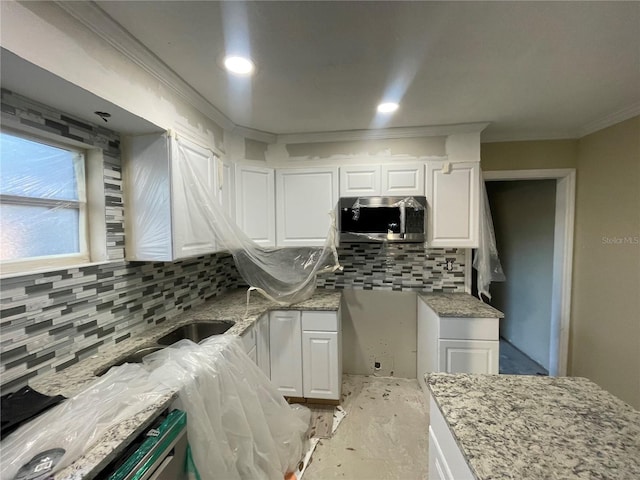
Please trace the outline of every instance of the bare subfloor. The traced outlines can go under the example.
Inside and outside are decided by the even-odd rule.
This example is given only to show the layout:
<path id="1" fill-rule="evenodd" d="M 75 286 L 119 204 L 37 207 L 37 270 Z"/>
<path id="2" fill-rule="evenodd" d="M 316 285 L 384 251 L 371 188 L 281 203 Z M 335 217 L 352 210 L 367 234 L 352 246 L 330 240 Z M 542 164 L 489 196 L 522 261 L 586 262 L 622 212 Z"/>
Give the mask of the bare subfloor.
<path id="1" fill-rule="evenodd" d="M 411 479 L 423 479 L 427 477 L 428 465 L 428 403 L 416 380 L 386 377 L 356 376 L 344 375 L 343 380 L 343 405 L 348 415 L 342 422 L 332 438 L 321 440 L 313 455 L 311 463 L 304 474 L 303 480 L 326 480 L 343 477 L 354 480 Z"/>

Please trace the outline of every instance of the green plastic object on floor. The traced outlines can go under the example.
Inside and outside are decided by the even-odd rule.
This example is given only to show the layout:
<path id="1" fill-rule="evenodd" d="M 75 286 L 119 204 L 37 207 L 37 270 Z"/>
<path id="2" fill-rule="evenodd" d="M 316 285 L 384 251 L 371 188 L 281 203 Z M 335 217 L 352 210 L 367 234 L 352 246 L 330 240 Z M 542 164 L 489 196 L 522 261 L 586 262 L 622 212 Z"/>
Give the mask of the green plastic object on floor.
<path id="1" fill-rule="evenodd" d="M 121 466 L 118 470 L 109 477 L 109 480 L 121 480 L 127 477 L 135 467 L 137 470 L 131 478 L 133 480 L 138 480 L 144 477 L 160 456 L 164 454 L 167 448 L 186 427 L 187 417 L 186 413 L 180 410 L 173 410 L 168 414 L 166 419 L 155 429 L 160 433 L 156 436 L 149 436 L 134 453 Z M 143 464 L 138 465 L 151 450 L 155 450 Z"/>

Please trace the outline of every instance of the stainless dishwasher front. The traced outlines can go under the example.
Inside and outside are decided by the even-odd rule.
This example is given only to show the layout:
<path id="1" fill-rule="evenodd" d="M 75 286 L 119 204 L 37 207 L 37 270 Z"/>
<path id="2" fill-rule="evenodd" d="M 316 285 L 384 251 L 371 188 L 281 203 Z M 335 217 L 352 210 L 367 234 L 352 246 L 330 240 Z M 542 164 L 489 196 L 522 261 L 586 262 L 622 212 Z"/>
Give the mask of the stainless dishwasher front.
<path id="1" fill-rule="evenodd" d="M 135 452 L 110 476 L 108 480 L 181 480 L 187 478 L 186 457 L 188 444 L 187 440 L 186 417 L 185 411 L 173 410 L 159 426 L 147 432 L 146 438 Z"/>

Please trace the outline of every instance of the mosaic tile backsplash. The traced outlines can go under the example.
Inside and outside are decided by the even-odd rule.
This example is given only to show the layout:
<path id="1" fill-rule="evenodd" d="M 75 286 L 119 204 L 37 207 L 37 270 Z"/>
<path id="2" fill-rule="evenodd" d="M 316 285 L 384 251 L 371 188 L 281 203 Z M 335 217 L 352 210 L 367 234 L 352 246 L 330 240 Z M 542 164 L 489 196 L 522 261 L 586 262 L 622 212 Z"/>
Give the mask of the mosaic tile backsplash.
<path id="1" fill-rule="evenodd" d="M 173 263 L 126 262 L 124 258 L 124 212 L 119 135 L 101 126 L 89 124 L 3 89 L 1 106 L 3 119 L 12 118 L 27 126 L 72 139 L 103 149 L 108 262 L 103 264 L 7 278 L 0 281 L 0 369 L 3 394 L 26 384 L 29 378 L 55 370 L 61 370 L 149 327 L 167 320 L 227 290 L 243 285 L 230 255 L 219 253 Z M 464 291 L 464 250 L 425 249 L 421 244 L 362 244 L 343 245 L 338 252 L 344 271 L 318 276 L 318 287 L 332 289 L 357 289 L 417 291 Z"/>
<path id="2" fill-rule="evenodd" d="M 427 249 L 423 244 L 381 243 L 353 243 L 342 246 L 338 249 L 339 259 L 344 270 L 318 276 L 318 288 L 345 289 L 350 288 L 370 290 L 383 290 L 429 292 L 464 292 L 465 280 L 465 249 Z"/>

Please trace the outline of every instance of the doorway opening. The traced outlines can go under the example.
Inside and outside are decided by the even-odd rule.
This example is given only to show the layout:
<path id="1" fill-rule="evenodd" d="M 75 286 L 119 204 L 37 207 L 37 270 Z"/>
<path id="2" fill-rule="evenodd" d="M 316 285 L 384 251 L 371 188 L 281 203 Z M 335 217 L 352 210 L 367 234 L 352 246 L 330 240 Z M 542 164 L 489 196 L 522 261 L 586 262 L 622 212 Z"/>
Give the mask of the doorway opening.
<path id="1" fill-rule="evenodd" d="M 492 209 L 498 249 L 507 280 L 504 284 L 496 283 L 491 285 L 492 300 L 491 304 L 505 313 L 505 319 L 501 327 L 501 336 L 515 347 L 515 351 L 501 341 L 501 354 L 517 359 L 519 350 L 539 364 L 553 376 L 566 376 L 568 351 L 575 189 L 575 169 L 554 169 L 548 170 L 484 171 L 484 178 Z M 525 373 L 539 374 L 531 364 L 532 371 Z"/>

